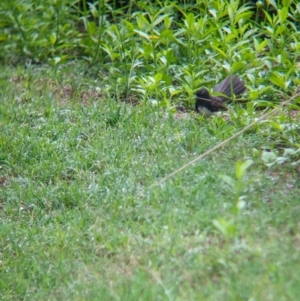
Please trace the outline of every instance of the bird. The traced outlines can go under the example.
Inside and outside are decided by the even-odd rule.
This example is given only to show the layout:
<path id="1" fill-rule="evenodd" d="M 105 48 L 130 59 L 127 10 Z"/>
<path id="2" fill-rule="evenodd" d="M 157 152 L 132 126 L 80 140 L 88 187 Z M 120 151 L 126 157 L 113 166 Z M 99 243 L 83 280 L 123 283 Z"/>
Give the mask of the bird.
<path id="1" fill-rule="evenodd" d="M 207 117 L 211 116 L 215 112 L 225 110 L 228 108 L 224 104 L 225 101 L 230 99 L 233 93 L 237 96 L 241 95 L 246 89 L 244 81 L 239 78 L 238 76 L 234 75 L 229 75 L 222 81 L 214 87 L 213 91 L 224 95 L 216 96 L 212 96 L 206 88 L 202 88 L 196 92 L 195 111 Z"/>

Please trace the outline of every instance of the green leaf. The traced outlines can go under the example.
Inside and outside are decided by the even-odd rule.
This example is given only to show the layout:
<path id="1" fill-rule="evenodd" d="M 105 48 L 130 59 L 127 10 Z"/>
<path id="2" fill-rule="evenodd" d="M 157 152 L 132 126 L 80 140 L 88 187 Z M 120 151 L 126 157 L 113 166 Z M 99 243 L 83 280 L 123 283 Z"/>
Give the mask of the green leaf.
<path id="1" fill-rule="evenodd" d="M 278 73 L 273 72 L 270 77 L 270 81 L 277 86 L 283 89 L 284 90 L 286 90 L 287 86 L 283 76 Z"/>
<path id="2" fill-rule="evenodd" d="M 193 13 L 189 13 L 187 16 L 186 23 L 188 28 L 191 30 L 194 28 L 195 18 Z"/>
<path id="3" fill-rule="evenodd" d="M 214 9 L 210 9 L 209 12 L 214 18 L 216 21 L 217 17 L 217 11 Z"/>
<path id="4" fill-rule="evenodd" d="M 142 29 L 149 28 L 150 26 L 150 24 L 148 20 L 141 14 L 139 14 L 136 19 L 137 23 L 139 28 Z"/>
<path id="5" fill-rule="evenodd" d="M 163 15 L 159 16 L 154 22 L 153 20 L 153 26 L 157 26 L 158 25 L 167 17 L 169 16 L 167 15 Z"/>
<path id="6" fill-rule="evenodd" d="M 274 121 L 269 121 L 268 124 L 269 124 L 275 129 L 281 131 L 283 130 L 283 128 L 282 124 L 278 123 Z"/>
<path id="7" fill-rule="evenodd" d="M 169 29 L 171 25 L 172 21 L 172 17 L 171 19 L 167 14 L 166 17 L 164 19 L 164 24 L 166 29 Z"/>
<path id="8" fill-rule="evenodd" d="M 142 37 L 148 40 L 150 40 L 149 35 L 146 33 L 142 31 L 138 30 L 135 29 L 134 32 L 135 32 L 141 36 Z"/>
<path id="9" fill-rule="evenodd" d="M 253 13 L 250 11 L 251 12 L 247 12 L 241 13 L 236 15 L 235 18 L 234 23 L 236 23 L 240 20 L 242 19 L 246 20 L 250 19 Z"/>
<path id="10" fill-rule="evenodd" d="M 169 92 L 171 96 L 171 97 L 176 95 L 182 93 L 182 90 L 176 89 L 175 88 L 171 86 L 170 88 L 169 86 Z"/>
<path id="11" fill-rule="evenodd" d="M 170 86 L 172 84 L 172 80 L 171 76 L 167 74 L 163 74 L 162 77 L 162 79 L 167 86 Z"/>
<path id="12" fill-rule="evenodd" d="M 234 62 L 231 67 L 231 73 L 235 73 L 240 70 L 244 68 L 245 64 L 244 62 Z"/>
<path id="13" fill-rule="evenodd" d="M 300 151 L 300 149 L 296 149 L 288 148 L 284 150 L 283 157 L 288 157 L 299 153 Z"/>
<path id="14" fill-rule="evenodd" d="M 247 102 L 246 106 L 247 108 L 247 113 L 252 115 L 252 113 L 253 115 L 255 111 L 254 107 L 254 103 L 252 102 Z"/>
<path id="15" fill-rule="evenodd" d="M 282 3 L 283 7 L 289 7 L 291 3 L 291 0 L 282 0 Z"/>
<path id="16" fill-rule="evenodd" d="M 50 37 L 49 38 L 52 45 L 54 45 L 56 41 L 56 33 L 51 33 Z"/>
<path id="17" fill-rule="evenodd" d="M 277 36 L 281 34 L 284 33 L 284 32 L 287 28 L 285 24 L 277 26 L 275 33 L 276 37 Z"/>
<path id="18" fill-rule="evenodd" d="M 267 39 L 262 41 L 260 44 L 259 42 L 255 37 L 254 39 L 254 43 L 255 49 L 257 52 L 261 52 L 267 45 L 269 41 Z"/>
<path id="19" fill-rule="evenodd" d="M 228 55 L 222 50 L 216 46 L 212 45 L 211 46 L 211 47 L 224 57 L 226 59 L 228 59 Z"/>
<path id="20" fill-rule="evenodd" d="M 161 80 L 163 76 L 163 74 L 161 73 L 157 73 L 157 75 L 156 73 L 154 77 L 155 83 L 159 83 Z"/>
<path id="21" fill-rule="evenodd" d="M 89 36 L 91 36 L 95 34 L 97 29 L 95 22 L 89 22 L 87 28 L 87 30 L 89 34 Z"/>
<path id="22" fill-rule="evenodd" d="M 236 178 L 239 180 L 241 180 L 243 177 L 246 171 L 253 163 L 253 161 L 251 160 L 247 160 L 245 161 L 238 161 L 236 164 Z"/>
<path id="23" fill-rule="evenodd" d="M 160 36 L 161 38 L 165 38 L 174 39 L 173 31 L 169 29 L 166 29 L 162 31 Z"/>
<path id="24" fill-rule="evenodd" d="M 280 10 L 278 10 L 278 14 L 279 18 L 281 24 L 283 24 L 287 18 L 288 14 L 288 8 L 286 7 L 284 7 Z"/>
<path id="25" fill-rule="evenodd" d="M 178 59 L 177 58 L 174 53 L 173 49 L 169 49 L 168 51 L 164 52 L 164 54 L 168 63 L 169 64 L 177 62 Z"/>

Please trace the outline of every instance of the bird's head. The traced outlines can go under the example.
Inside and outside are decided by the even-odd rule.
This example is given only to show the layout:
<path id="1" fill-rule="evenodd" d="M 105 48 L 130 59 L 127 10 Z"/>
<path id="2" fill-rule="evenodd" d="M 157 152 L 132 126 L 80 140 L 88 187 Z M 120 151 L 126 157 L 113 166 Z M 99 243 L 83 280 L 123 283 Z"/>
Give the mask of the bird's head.
<path id="1" fill-rule="evenodd" d="M 210 95 L 208 90 L 204 88 L 202 88 L 196 92 L 196 98 L 200 100 L 203 99 L 208 100 L 210 99 Z"/>
<path id="2" fill-rule="evenodd" d="M 199 112 L 200 108 L 200 107 L 204 107 L 208 109 L 210 109 L 211 106 L 210 101 L 210 95 L 208 90 L 204 88 L 202 88 L 196 92 L 196 99 L 195 106 L 195 110 Z"/>

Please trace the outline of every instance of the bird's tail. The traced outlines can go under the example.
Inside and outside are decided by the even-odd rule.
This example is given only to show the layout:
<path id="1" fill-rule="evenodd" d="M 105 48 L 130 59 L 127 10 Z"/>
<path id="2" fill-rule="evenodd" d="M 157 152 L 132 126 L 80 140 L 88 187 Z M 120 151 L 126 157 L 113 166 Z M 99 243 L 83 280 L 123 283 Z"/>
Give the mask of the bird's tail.
<path id="1" fill-rule="evenodd" d="M 221 82 L 219 84 L 215 86 L 214 91 L 217 92 L 221 93 L 229 97 L 233 95 L 231 94 L 235 94 L 237 96 L 242 94 L 245 90 L 246 89 L 244 81 L 243 81 L 238 77 L 234 75 L 231 75 L 227 77 Z"/>

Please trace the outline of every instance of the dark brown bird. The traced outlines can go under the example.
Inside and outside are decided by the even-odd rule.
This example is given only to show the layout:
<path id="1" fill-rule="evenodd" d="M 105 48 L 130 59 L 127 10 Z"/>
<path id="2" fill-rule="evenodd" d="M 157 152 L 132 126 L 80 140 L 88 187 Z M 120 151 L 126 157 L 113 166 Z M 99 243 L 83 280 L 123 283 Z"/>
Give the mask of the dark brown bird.
<path id="1" fill-rule="evenodd" d="M 241 95 L 246 89 L 244 82 L 238 77 L 233 75 L 227 77 L 220 83 L 214 87 L 213 91 L 224 95 L 220 96 L 212 96 L 207 89 L 203 88 L 196 92 L 196 97 L 195 110 L 201 114 L 207 117 L 211 115 L 215 112 L 228 109 L 224 104 L 225 101 L 230 99 L 230 97 L 234 94 L 237 96 Z"/>

